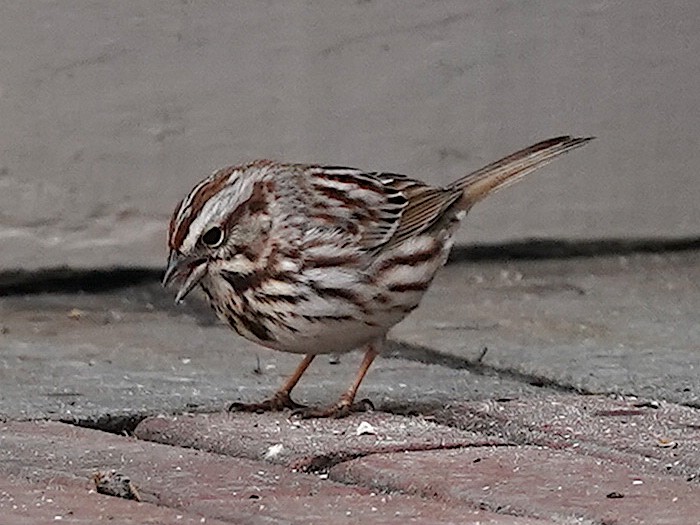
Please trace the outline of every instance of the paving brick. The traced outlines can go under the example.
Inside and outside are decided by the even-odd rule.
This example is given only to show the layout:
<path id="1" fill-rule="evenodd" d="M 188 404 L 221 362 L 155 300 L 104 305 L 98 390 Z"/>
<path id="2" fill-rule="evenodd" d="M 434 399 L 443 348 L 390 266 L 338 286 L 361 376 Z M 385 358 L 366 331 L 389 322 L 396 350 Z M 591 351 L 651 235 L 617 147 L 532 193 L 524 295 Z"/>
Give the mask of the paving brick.
<path id="1" fill-rule="evenodd" d="M 535 518 L 496 513 L 491 511 L 453 502 L 437 501 L 420 497 L 400 494 L 385 494 L 377 493 L 368 497 L 350 496 L 331 498 L 324 497 L 312 498 L 279 498 L 260 504 L 260 510 L 278 515 L 289 516 L 290 520 L 302 516 L 308 521 L 299 520 L 300 523 L 317 523 L 339 525 L 356 525 L 360 523 L 369 523 L 373 525 L 403 525 L 407 523 L 426 525 L 441 524 L 464 525 L 554 525 L 554 521 Z"/>
<path id="2" fill-rule="evenodd" d="M 378 412 L 373 412 L 342 419 L 308 420 L 288 419 L 283 413 L 271 414 L 222 413 L 147 418 L 138 425 L 134 433 L 139 438 L 157 442 L 215 452 L 229 456 L 268 460 L 274 463 L 289 465 L 300 470 L 323 470 L 337 462 L 373 453 L 491 445 L 504 443 L 503 439 L 486 437 L 476 433 L 438 424 L 421 417 L 404 417 Z M 358 435 L 359 425 L 369 425 L 372 433 Z"/>
<path id="3" fill-rule="evenodd" d="M 480 506 L 501 512 L 539 517 L 561 523 L 584 519 L 607 524 L 691 525 L 700 523 L 700 486 L 671 477 L 655 476 L 641 473 L 628 467 L 570 451 L 531 446 L 476 448 L 374 455 L 337 465 L 331 469 L 330 478 L 346 483 L 363 484 L 381 490 L 390 490 L 458 503 Z"/>
<path id="4" fill-rule="evenodd" d="M 654 402 L 647 400 L 614 398 L 603 396 L 560 395 L 541 398 L 512 399 L 506 402 L 489 401 L 459 404 L 435 414 L 436 418 L 443 423 L 472 431 L 476 431 L 524 444 L 539 444 L 555 448 L 576 448 L 580 451 L 601 457 L 624 461 L 693 479 L 700 475 L 700 410 L 665 402 Z"/>
<path id="5" fill-rule="evenodd" d="M 31 483 L 0 477 L 0 525 L 81 524 L 88 524 L 104 522 L 126 524 L 170 525 L 174 523 L 187 525 L 202 524 L 216 525 L 226 523 L 218 520 L 165 507 L 125 500 L 95 493 L 93 486 L 85 480 L 67 479 Z"/>
<path id="6" fill-rule="evenodd" d="M 519 520 L 469 505 L 432 501 L 418 496 L 381 494 L 368 488 L 341 484 L 316 475 L 292 472 L 288 467 L 158 444 L 53 422 L 13 422 L 0 425 L 0 481 L 10 481 L 0 485 L 0 502 L 8 507 L 14 523 L 39 523 L 59 515 L 75 522 L 92 523 L 102 516 L 125 515 L 124 522 L 152 523 L 176 523 L 178 514 L 189 520 L 202 516 L 209 522 L 245 523 L 251 525 L 333 523 L 350 525 L 362 520 L 389 525 L 410 522 L 428 524 L 489 523 L 495 525 L 515 524 L 521 525 L 549 523 L 529 518 Z M 132 479 L 143 502 L 137 502 L 96 494 L 89 479 L 97 471 L 103 472 L 114 468 Z M 35 511 L 28 507 L 43 497 L 53 500 Z"/>

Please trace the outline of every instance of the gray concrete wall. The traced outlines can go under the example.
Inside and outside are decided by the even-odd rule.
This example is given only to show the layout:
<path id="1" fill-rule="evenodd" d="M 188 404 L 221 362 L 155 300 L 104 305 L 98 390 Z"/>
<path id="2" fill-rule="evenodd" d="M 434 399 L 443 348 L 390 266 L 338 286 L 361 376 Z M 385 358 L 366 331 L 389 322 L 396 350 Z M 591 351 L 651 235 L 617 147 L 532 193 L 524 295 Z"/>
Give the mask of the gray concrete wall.
<path id="1" fill-rule="evenodd" d="M 162 265 L 166 222 L 174 205 L 193 184 L 216 167 L 262 157 L 343 164 L 404 172 L 439 184 L 536 140 L 563 133 L 598 135 L 598 140 L 524 183 L 475 208 L 459 242 L 492 242 L 533 237 L 576 239 L 700 236 L 700 147 L 700 2 L 637 0 L 607 1 L 286 1 L 61 1 L 15 0 L 0 6 L 0 270 L 57 266 Z"/>

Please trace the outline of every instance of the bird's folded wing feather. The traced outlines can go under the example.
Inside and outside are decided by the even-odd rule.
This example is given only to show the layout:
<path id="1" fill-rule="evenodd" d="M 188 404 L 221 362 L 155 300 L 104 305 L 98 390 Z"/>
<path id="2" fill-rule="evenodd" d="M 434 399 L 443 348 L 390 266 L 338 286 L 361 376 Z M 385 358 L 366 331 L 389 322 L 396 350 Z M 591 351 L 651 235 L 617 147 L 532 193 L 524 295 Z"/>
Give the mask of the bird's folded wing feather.
<path id="1" fill-rule="evenodd" d="M 315 192 L 324 201 L 311 207 L 320 210 L 323 217 L 333 219 L 328 221 L 335 229 L 344 231 L 348 239 L 354 239 L 358 248 L 371 251 L 395 245 L 423 232 L 439 221 L 445 212 L 463 193 L 461 189 L 444 189 L 434 188 L 402 175 L 387 173 L 371 173 L 351 168 L 322 166 L 312 168 L 312 185 Z"/>

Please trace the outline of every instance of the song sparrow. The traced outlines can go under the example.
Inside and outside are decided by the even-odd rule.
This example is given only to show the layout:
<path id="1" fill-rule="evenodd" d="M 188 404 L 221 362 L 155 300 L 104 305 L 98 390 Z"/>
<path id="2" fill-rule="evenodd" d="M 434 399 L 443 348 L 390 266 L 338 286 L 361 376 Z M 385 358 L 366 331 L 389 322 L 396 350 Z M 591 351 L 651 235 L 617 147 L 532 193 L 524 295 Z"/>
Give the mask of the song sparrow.
<path id="1" fill-rule="evenodd" d="M 175 301 L 179 303 L 198 284 L 220 318 L 242 336 L 268 348 L 306 355 L 295 372 L 273 397 L 259 404 L 232 404 L 231 410 L 280 410 L 284 408 L 304 409 L 290 398 L 290 392 L 317 354 L 339 353 L 363 347 L 365 352 L 360 371 L 350 387 L 331 408 L 300 410 L 302 417 L 342 416 L 361 407 L 354 403 L 356 391 L 380 348 L 388 330 L 414 310 L 448 256 L 459 221 L 473 205 L 487 195 L 515 181 L 562 154 L 587 143 L 590 139 L 564 136 L 543 141 L 467 175 L 440 189 L 395 173 L 370 172 L 344 167 L 281 163 L 265 160 L 219 170 L 196 185 L 177 207 L 170 222 L 168 240 L 170 255 L 163 283 L 182 281 Z"/>

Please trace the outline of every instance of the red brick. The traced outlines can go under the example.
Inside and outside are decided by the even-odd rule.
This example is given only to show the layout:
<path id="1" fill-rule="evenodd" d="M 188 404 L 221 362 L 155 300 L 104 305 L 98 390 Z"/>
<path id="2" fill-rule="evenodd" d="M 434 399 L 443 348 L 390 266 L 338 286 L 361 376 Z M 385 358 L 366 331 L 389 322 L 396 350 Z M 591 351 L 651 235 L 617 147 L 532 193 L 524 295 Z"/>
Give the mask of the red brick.
<path id="1" fill-rule="evenodd" d="M 287 418 L 282 414 L 267 414 L 225 413 L 148 418 L 139 424 L 134 434 L 141 439 L 219 453 L 229 456 L 268 460 L 275 463 L 288 465 L 301 470 L 319 470 L 343 460 L 374 453 L 490 445 L 503 443 L 502 439 L 486 438 L 474 433 L 438 424 L 419 417 L 404 417 L 378 412 L 342 419 L 300 420 Z M 357 427 L 364 421 L 372 426 L 377 434 L 357 435 Z M 271 448 L 281 446 L 280 452 L 272 456 L 267 455 Z"/>
<path id="2" fill-rule="evenodd" d="M 553 519 L 565 517 L 582 517 L 608 524 L 691 525 L 700 523 L 700 486 L 671 477 L 642 474 L 626 466 L 579 454 L 569 450 L 556 450 L 530 446 L 446 450 L 414 453 L 374 455 L 337 465 L 331 471 L 331 478 L 346 483 L 357 483 L 383 490 L 399 491 L 445 501 L 480 506 L 496 511 Z M 623 498 L 610 498 L 613 493 L 621 494 Z"/>
<path id="3" fill-rule="evenodd" d="M 475 430 L 523 444 L 539 444 L 554 448 L 576 448 L 582 452 L 652 468 L 659 472 L 676 474 L 684 478 L 695 476 L 700 472 L 700 410 L 664 402 L 657 404 L 637 399 L 615 399 L 605 396 L 560 395 L 541 398 L 514 399 L 507 402 L 474 402 L 457 405 L 436 415 L 440 422 L 469 430 Z"/>
<path id="4" fill-rule="evenodd" d="M 76 524 L 89 524 L 103 522 L 126 524 L 156 524 L 170 525 L 174 523 L 190 525 L 205 523 L 217 525 L 225 523 L 218 520 L 208 518 L 202 523 L 202 516 L 174 509 L 97 494 L 87 480 L 64 479 L 30 483 L 0 477 L 0 524 L 7 525 Z"/>
<path id="5" fill-rule="evenodd" d="M 310 524 L 315 523 L 354 524 L 359 520 L 390 525 L 407 523 L 440 524 L 476 523 L 532 525 L 549 523 L 531 519 L 514 520 L 510 517 L 468 506 L 428 500 L 416 496 L 377 494 L 368 488 L 343 485 L 320 476 L 291 472 L 288 467 L 158 444 L 52 422 L 8 423 L 0 426 L 0 480 L 11 480 L 12 484 L 5 483 L 7 495 L 0 503 L 8 506 L 9 523 L 38 523 L 63 514 L 74 521 L 93 523 L 105 516 L 124 516 L 124 523 L 176 523 L 179 514 L 184 521 L 206 516 L 207 523 L 216 523 L 216 519 L 231 523 L 261 524 L 288 523 Z M 96 494 L 89 478 L 96 472 L 115 469 L 131 478 L 142 498 L 143 503 Z M 51 504 L 34 510 L 28 507 L 42 497 L 51 499 Z"/>

